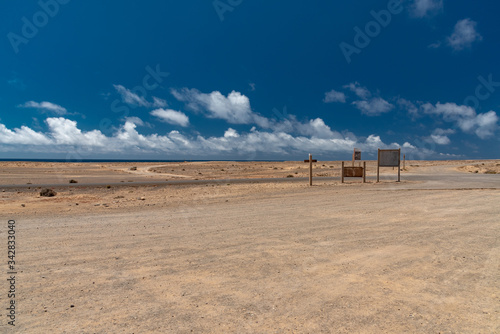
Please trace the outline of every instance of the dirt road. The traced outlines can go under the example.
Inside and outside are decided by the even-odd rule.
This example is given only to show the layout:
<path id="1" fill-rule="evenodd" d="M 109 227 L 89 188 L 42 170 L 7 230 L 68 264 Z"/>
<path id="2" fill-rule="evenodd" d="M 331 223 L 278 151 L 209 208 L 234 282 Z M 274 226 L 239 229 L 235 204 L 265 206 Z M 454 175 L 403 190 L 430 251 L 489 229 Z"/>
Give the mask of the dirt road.
<path id="1" fill-rule="evenodd" d="M 496 189 L 478 189 L 466 174 L 458 190 L 443 190 L 437 178 L 430 183 L 437 189 L 425 189 L 425 182 L 418 180 L 397 183 L 343 184 L 326 180 L 313 187 L 294 183 L 264 184 L 199 185 L 153 188 L 146 193 L 146 200 L 129 201 L 127 205 L 106 208 L 83 202 L 76 208 L 73 203 L 78 194 L 45 200 L 43 208 L 27 201 L 25 193 L 13 194 L 9 206 L 3 206 L 2 220 L 16 219 L 18 259 L 17 296 L 17 324 L 14 331 L 2 321 L 0 331 L 24 333 L 436 333 L 500 333 L 500 205 L 500 191 Z M 94 189 L 92 195 L 105 201 L 109 198 L 137 196 L 139 190 L 125 187 L 108 196 L 105 189 Z M 4 228 L 0 240 L 7 240 Z M 4 292 L 8 288 L 4 282 L 0 287 Z M 26 211 L 31 205 L 38 211 Z"/>

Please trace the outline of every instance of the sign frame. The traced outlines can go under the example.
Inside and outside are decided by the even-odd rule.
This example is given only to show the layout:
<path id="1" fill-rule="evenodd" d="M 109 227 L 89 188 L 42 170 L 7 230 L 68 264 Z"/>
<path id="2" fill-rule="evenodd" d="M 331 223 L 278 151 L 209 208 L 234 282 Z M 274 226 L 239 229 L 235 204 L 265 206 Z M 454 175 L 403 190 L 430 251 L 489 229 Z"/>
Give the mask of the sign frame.
<path id="1" fill-rule="evenodd" d="M 398 182 L 400 182 L 401 162 L 401 148 L 397 149 L 378 149 L 377 170 L 377 183 L 380 182 L 379 174 L 380 167 L 398 167 Z M 397 159 L 395 158 L 397 153 Z M 394 156 L 389 156 L 392 154 Z"/>
<path id="2" fill-rule="evenodd" d="M 362 160 L 361 157 L 361 150 L 356 148 L 354 148 L 353 153 L 353 161 L 358 160 Z"/>
<path id="3" fill-rule="evenodd" d="M 366 183 L 366 162 L 367 161 L 363 162 L 363 167 L 349 167 L 345 166 L 344 161 L 342 161 L 341 172 L 341 180 L 343 184 L 346 177 L 362 177 L 363 179 L 363 183 Z M 361 171 L 361 175 L 358 174 L 359 171 Z M 351 171 L 347 173 L 346 172 L 347 170 Z"/>

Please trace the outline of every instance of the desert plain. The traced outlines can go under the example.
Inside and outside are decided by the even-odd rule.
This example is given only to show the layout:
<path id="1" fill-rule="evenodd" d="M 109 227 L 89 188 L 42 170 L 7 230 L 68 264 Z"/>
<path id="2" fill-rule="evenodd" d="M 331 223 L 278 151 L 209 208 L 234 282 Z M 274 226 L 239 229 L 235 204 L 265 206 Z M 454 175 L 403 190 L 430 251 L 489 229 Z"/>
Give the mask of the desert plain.
<path id="1" fill-rule="evenodd" d="M 340 182 L 340 161 L 314 163 L 314 186 L 308 186 L 308 164 L 301 162 L 248 162 L 107 163 L 0 162 L 0 244 L 3 249 L 0 275 L 0 332 L 7 333 L 500 333 L 500 160 L 463 161 L 407 161 L 398 183 L 396 171 L 391 168 L 381 169 L 381 183 L 375 183 L 376 162 L 368 161 L 367 184 L 355 178 Z M 16 221 L 16 326 L 7 325 L 7 224 L 9 219 Z M 55 197 L 41 197 L 40 190 L 51 188 L 57 193 Z"/>

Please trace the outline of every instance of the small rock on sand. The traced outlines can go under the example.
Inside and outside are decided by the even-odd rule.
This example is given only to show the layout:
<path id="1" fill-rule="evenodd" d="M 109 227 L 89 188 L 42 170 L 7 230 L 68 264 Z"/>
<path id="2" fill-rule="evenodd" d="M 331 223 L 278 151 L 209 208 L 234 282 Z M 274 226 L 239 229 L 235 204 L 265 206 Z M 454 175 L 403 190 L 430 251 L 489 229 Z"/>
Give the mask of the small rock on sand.
<path id="1" fill-rule="evenodd" d="M 57 195 L 57 194 L 54 190 L 46 188 L 47 189 L 43 189 L 40 193 L 40 196 L 45 197 L 53 197 Z"/>

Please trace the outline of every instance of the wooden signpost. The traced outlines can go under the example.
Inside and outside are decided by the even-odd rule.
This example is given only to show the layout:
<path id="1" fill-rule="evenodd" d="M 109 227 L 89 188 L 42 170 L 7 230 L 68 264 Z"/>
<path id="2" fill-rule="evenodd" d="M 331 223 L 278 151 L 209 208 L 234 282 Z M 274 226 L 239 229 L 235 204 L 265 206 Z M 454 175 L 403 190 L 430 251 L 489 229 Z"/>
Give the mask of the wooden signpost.
<path id="1" fill-rule="evenodd" d="M 344 183 L 344 178 L 347 177 L 362 177 L 363 179 L 363 183 L 367 182 L 366 181 L 366 163 L 365 161 L 362 168 L 360 162 L 359 167 L 355 167 L 355 160 L 361 160 L 361 150 L 356 148 L 354 148 L 352 158 L 352 167 L 346 167 L 344 166 L 344 162 L 342 162 L 341 171 L 341 175 L 342 183 Z"/>
<path id="2" fill-rule="evenodd" d="M 343 184 L 344 182 L 344 178 L 349 177 L 362 177 L 363 179 L 363 183 L 366 183 L 366 162 L 363 162 L 363 167 L 346 167 L 344 166 L 344 162 L 342 162 L 341 171 L 341 179 Z"/>
<path id="3" fill-rule="evenodd" d="M 305 163 L 309 163 L 309 185 L 312 186 L 312 176 L 313 178 L 312 169 L 312 164 L 313 162 L 317 162 L 317 160 L 313 160 L 312 158 L 312 154 L 309 154 L 309 158 L 308 160 L 304 160 Z"/>
<path id="4" fill-rule="evenodd" d="M 401 149 L 378 149 L 377 176 L 377 182 L 379 182 L 379 171 L 380 167 L 398 167 L 398 182 L 400 182 L 401 160 L 400 158 Z"/>
<path id="5" fill-rule="evenodd" d="M 354 148 L 353 152 L 352 163 L 353 168 L 354 166 L 355 160 L 361 160 L 361 150 L 357 148 Z"/>

